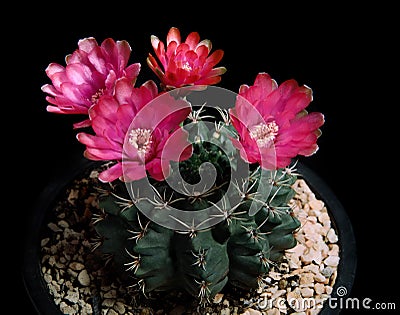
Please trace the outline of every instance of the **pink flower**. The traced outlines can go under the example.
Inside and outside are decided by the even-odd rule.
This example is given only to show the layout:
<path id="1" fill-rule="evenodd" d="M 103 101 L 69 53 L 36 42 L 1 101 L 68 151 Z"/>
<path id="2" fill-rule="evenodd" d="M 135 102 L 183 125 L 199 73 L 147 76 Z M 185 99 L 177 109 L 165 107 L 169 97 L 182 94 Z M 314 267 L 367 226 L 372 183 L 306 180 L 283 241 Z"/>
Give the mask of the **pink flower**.
<path id="1" fill-rule="evenodd" d="M 48 84 L 42 85 L 42 91 L 49 95 L 45 98 L 51 105 L 46 106 L 48 112 L 64 114 L 83 114 L 87 115 L 89 108 L 95 104 L 102 95 L 111 95 L 117 78 L 126 77 L 134 84 L 139 73 L 141 64 L 137 63 L 127 66 L 131 51 L 129 44 L 125 41 L 115 41 L 110 38 L 104 40 L 100 46 L 93 37 L 78 40 L 78 49 L 71 54 L 66 56 L 66 66 L 64 67 L 56 63 L 50 63 L 45 72 L 51 80 L 53 85 Z M 79 123 L 74 124 L 74 128 L 90 126 L 90 120 L 87 119 Z"/>
<path id="2" fill-rule="evenodd" d="M 191 156 L 192 151 L 191 144 L 187 141 L 188 135 L 179 125 L 188 115 L 191 109 L 188 103 L 182 100 L 176 100 L 166 93 L 159 97 L 156 84 L 152 81 L 148 81 L 138 88 L 133 87 L 129 79 L 121 78 L 116 82 L 114 95 L 104 95 L 99 100 L 89 111 L 94 135 L 82 132 L 77 134 L 77 140 L 87 146 L 83 156 L 93 160 L 115 161 L 111 167 L 100 173 L 99 179 L 105 182 L 110 182 L 118 178 L 124 181 L 137 180 L 146 177 L 146 171 L 156 180 L 163 180 L 170 172 L 170 161 L 181 161 L 187 159 Z M 169 140 L 172 144 L 166 146 Z M 158 96 L 160 101 L 155 100 Z"/>
<path id="3" fill-rule="evenodd" d="M 312 90 L 306 86 L 299 86 L 295 80 L 289 80 L 283 83 L 278 87 L 277 83 L 266 73 L 259 73 L 256 78 L 253 86 L 241 85 L 235 106 L 230 112 L 232 123 L 239 135 L 239 139 L 233 139 L 234 146 L 239 149 L 242 157 L 248 163 L 260 163 L 264 169 L 275 169 L 288 166 L 293 158 L 299 155 L 308 156 L 313 154 L 318 150 L 317 139 L 321 133 L 319 129 L 324 123 L 324 115 L 318 112 L 308 113 L 305 109 L 312 100 Z"/>
<path id="4" fill-rule="evenodd" d="M 204 40 L 200 41 L 200 35 L 196 32 L 191 32 L 187 37 L 184 43 L 181 43 L 181 37 L 180 32 L 177 28 L 173 27 L 169 31 L 167 37 L 167 45 L 166 50 L 164 43 L 155 36 L 151 36 L 151 42 L 157 57 L 163 67 L 161 68 L 153 56 L 150 53 L 147 60 L 149 66 L 159 78 L 166 89 L 170 89 L 177 88 L 189 85 L 210 85 L 219 83 L 221 80 L 221 75 L 227 71 L 225 67 L 212 68 L 223 58 L 223 50 L 216 50 L 209 56 L 212 46 L 210 40 Z"/>

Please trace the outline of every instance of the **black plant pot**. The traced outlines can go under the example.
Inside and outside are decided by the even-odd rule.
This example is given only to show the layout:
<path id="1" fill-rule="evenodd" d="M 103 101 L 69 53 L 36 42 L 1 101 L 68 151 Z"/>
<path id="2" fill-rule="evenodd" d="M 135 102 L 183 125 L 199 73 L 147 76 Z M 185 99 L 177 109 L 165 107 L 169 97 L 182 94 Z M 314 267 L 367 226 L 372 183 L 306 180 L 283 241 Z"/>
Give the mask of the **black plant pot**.
<path id="1" fill-rule="evenodd" d="M 38 198 L 32 208 L 30 223 L 28 228 L 23 250 L 22 273 L 22 278 L 24 286 L 34 309 L 41 315 L 53 315 L 61 313 L 50 294 L 41 272 L 40 259 L 40 227 L 44 222 L 47 212 L 50 211 L 57 201 L 59 196 L 72 181 L 76 177 L 89 167 L 93 167 L 94 163 L 79 156 L 71 160 L 72 164 L 55 175 L 53 181 L 47 185 Z M 354 283 L 357 262 L 355 238 L 352 226 L 344 208 L 333 192 L 321 178 L 313 171 L 308 167 L 302 163 L 298 163 L 297 168 L 302 177 L 307 183 L 318 199 L 322 200 L 325 204 L 331 217 L 332 224 L 338 233 L 340 253 L 340 259 L 337 271 L 337 276 L 331 296 L 331 300 L 337 301 L 343 297 L 342 289 L 347 291 L 346 295 L 348 296 Z M 338 306 L 340 303 L 325 303 L 323 308 L 319 314 L 324 315 L 339 314 L 341 310 Z"/>

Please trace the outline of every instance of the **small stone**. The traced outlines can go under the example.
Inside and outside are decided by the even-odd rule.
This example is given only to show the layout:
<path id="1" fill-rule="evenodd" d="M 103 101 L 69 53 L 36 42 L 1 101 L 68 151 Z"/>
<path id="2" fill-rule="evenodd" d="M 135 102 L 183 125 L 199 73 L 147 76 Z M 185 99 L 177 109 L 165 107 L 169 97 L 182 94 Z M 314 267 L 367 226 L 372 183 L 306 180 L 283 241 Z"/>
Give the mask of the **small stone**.
<path id="1" fill-rule="evenodd" d="M 333 289 L 331 286 L 327 285 L 325 285 L 325 292 L 330 295 L 332 293 Z"/>
<path id="2" fill-rule="evenodd" d="M 307 273 L 300 274 L 299 284 L 302 286 L 314 286 L 314 274 L 309 272 Z"/>
<path id="3" fill-rule="evenodd" d="M 301 288 L 300 290 L 302 297 L 306 298 L 311 297 L 312 297 L 314 293 L 314 289 L 313 289 L 309 287 L 303 287 L 305 288 Z"/>
<path id="4" fill-rule="evenodd" d="M 52 280 L 51 283 L 48 284 L 49 286 L 50 291 L 52 295 L 56 298 L 60 297 L 60 294 L 58 292 L 60 291 L 60 287 L 56 281 L 54 280 Z"/>
<path id="5" fill-rule="evenodd" d="M 272 283 L 272 278 L 268 276 L 267 275 L 264 279 L 264 282 L 269 285 Z"/>
<path id="6" fill-rule="evenodd" d="M 118 315 L 118 313 L 113 309 L 109 309 L 106 314 L 109 315 Z"/>
<path id="7" fill-rule="evenodd" d="M 309 248 L 314 248 L 315 242 L 317 242 L 320 237 L 320 236 L 314 228 L 312 227 L 310 231 L 307 231 L 305 232 L 307 236 L 307 241 L 305 243 L 306 247 Z"/>
<path id="8" fill-rule="evenodd" d="M 47 225 L 52 231 L 57 233 L 58 232 L 62 232 L 62 228 L 61 230 L 60 227 L 54 223 L 52 222 L 48 223 Z"/>
<path id="9" fill-rule="evenodd" d="M 73 284 L 72 286 L 71 280 L 70 282 L 69 280 L 65 282 L 65 285 L 67 288 L 72 290 L 73 288 Z"/>
<path id="10" fill-rule="evenodd" d="M 60 305 L 60 309 L 63 314 L 76 314 L 76 313 L 73 307 L 71 306 L 70 306 L 64 302 L 61 302 Z"/>
<path id="11" fill-rule="evenodd" d="M 69 227 L 69 223 L 68 222 L 64 220 L 60 220 L 58 223 L 58 227 L 59 226 L 62 228 L 67 228 Z"/>
<path id="12" fill-rule="evenodd" d="M 104 294 L 104 298 L 115 298 L 117 297 L 117 293 L 115 289 L 111 289 L 105 293 Z"/>
<path id="13" fill-rule="evenodd" d="M 152 314 L 152 310 L 149 308 L 146 307 L 142 309 L 140 315 L 150 315 Z"/>
<path id="14" fill-rule="evenodd" d="M 327 279 L 324 275 L 319 272 L 317 272 L 314 277 L 314 280 L 317 282 L 325 283 L 327 280 Z"/>
<path id="15" fill-rule="evenodd" d="M 277 272 L 271 271 L 268 273 L 269 277 L 270 277 L 274 280 L 278 281 L 279 280 L 282 278 L 282 274 Z"/>
<path id="16" fill-rule="evenodd" d="M 221 302 L 224 296 L 225 295 L 221 293 L 217 293 L 214 298 L 213 301 L 214 304 L 217 304 Z"/>
<path id="17" fill-rule="evenodd" d="M 330 244 L 329 246 L 330 250 L 328 251 L 328 255 L 331 256 L 339 256 L 339 246 L 336 244 Z"/>
<path id="18" fill-rule="evenodd" d="M 73 303 L 77 303 L 79 299 L 79 292 L 74 290 L 69 290 L 66 295 L 65 299 Z"/>
<path id="19" fill-rule="evenodd" d="M 324 293 L 325 291 L 325 286 L 321 283 L 317 283 L 314 285 L 314 289 L 316 293 L 317 294 L 319 295 Z"/>
<path id="20" fill-rule="evenodd" d="M 309 264 L 313 262 L 313 261 L 317 262 L 321 262 L 322 261 L 322 257 L 320 252 L 317 251 L 312 248 L 310 248 L 309 251 L 302 256 L 301 259 L 304 264 Z"/>
<path id="21" fill-rule="evenodd" d="M 67 199 L 70 204 L 75 205 L 75 200 L 78 199 L 79 195 L 79 190 L 77 190 L 71 189 L 71 190 Z"/>
<path id="22" fill-rule="evenodd" d="M 317 223 L 317 218 L 313 216 L 308 215 L 310 216 L 307 217 L 307 221 L 308 221 L 314 224 Z"/>
<path id="23" fill-rule="evenodd" d="M 300 243 L 295 246 L 295 247 L 290 250 L 290 255 L 293 256 L 298 257 L 302 256 L 307 248 L 302 244 Z"/>
<path id="24" fill-rule="evenodd" d="M 300 260 L 298 260 L 290 259 L 289 264 L 290 269 L 292 270 L 296 270 L 300 268 L 301 264 Z"/>
<path id="25" fill-rule="evenodd" d="M 340 258 L 338 257 L 340 256 L 328 256 L 324 261 L 324 262 L 327 266 L 336 267 L 338 266 Z"/>
<path id="26" fill-rule="evenodd" d="M 52 281 L 52 276 L 49 274 L 44 274 L 43 276 L 46 283 L 51 283 Z"/>
<path id="27" fill-rule="evenodd" d="M 308 272 L 309 271 L 310 271 L 315 274 L 317 274 L 319 272 L 319 268 L 318 266 L 314 264 L 309 264 L 311 265 L 308 265 L 304 267 L 303 266 L 303 270 Z"/>
<path id="28" fill-rule="evenodd" d="M 275 308 L 267 310 L 266 314 L 269 315 L 280 315 L 281 313 L 279 309 Z"/>
<path id="29" fill-rule="evenodd" d="M 88 273 L 86 269 L 83 269 L 78 275 L 78 279 L 79 283 L 83 286 L 89 286 L 90 284 L 90 278 Z"/>
<path id="30" fill-rule="evenodd" d="M 247 311 L 248 313 L 245 315 L 249 314 L 247 315 L 262 315 L 262 313 L 260 311 L 252 309 L 253 308 L 251 308 L 247 309 Z"/>
<path id="31" fill-rule="evenodd" d="M 107 298 L 102 301 L 102 305 L 108 308 L 109 308 L 113 307 L 115 303 L 115 299 L 111 299 Z"/>
<path id="32" fill-rule="evenodd" d="M 48 262 L 48 263 L 50 266 L 54 266 L 56 263 L 56 258 L 54 256 L 50 256 Z"/>
<path id="33" fill-rule="evenodd" d="M 333 271 L 333 268 L 329 266 L 328 266 L 324 268 L 323 269 L 321 272 L 324 276 L 328 278 L 332 275 Z"/>
<path id="34" fill-rule="evenodd" d="M 222 308 L 220 315 L 230 315 L 230 309 L 228 308 L 224 308 L 223 310 Z"/>
<path id="35" fill-rule="evenodd" d="M 275 300 L 276 299 L 281 296 L 283 296 L 286 292 L 286 290 L 279 290 L 277 291 L 273 294 L 271 298 Z"/>
<path id="36" fill-rule="evenodd" d="M 126 310 L 125 311 L 125 306 L 122 302 L 118 301 L 117 301 L 114 306 L 114 309 L 120 314 L 124 314 Z"/>
<path id="37" fill-rule="evenodd" d="M 322 258 L 326 258 L 328 255 L 329 250 L 329 246 L 324 242 L 319 242 L 318 245 L 318 250 L 321 252 Z"/>
<path id="38" fill-rule="evenodd" d="M 69 268 L 70 268 L 75 271 L 80 271 L 84 269 L 85 267 L 82 263 L 76 262 L 72 262 L 69 264 Z"/>
<path id="39" fill-rule="evenodd" d="M 288 287 L 288 282 L 287 280 L 283 278 L 284 279 L 279 280 L 278 285 L 279 288 L 282 289 L 286 289 L 287 285 Z"/>
<path id="40" fill-rule="evenodd" d="M 328 232 L 327 234 L 327 238 L 330 243 L 337 243 L 338 241 L 338 236 L 336 234 L 335 230 L 331 228 Z"/>
<path id="41" fill-rule="evenodd" d="M 45 247 L 47 245 L 50 240 L 50 238 L 45 238 L 41 240 L 41 247 Z"/>
<path id="42" fill-rule="evenodd" d="M 320 200 L 316 199 L 313 199 L 309 201 L 309 205 L 311 209 L 319 210 L 323 209 L 324 205 L 324 202 Z"/>
<path id="43" fill-rule="evenodd" d="M 94 178 L 98 178 L 99 172 L 97 170 L 93 170 L 93 172 L 92 170 L 89 176 L 89 177 L 93 179 Z"/>
<path id="44" fill-rule="evenodd" d="M 82 315 L 89 314 L 93 314 L 93 310 L 91 305 L 88 303 L 84 303 L 82 306 Z"/>
<path id="45" fill-rule="evenodd" d="M 59 262 L 56 262 L 55 267 L 59 269 L 63 269 L 65 266 L 65 265 Z"/>
<path id="46" fill-rule="evenodd" d="M 320 222 L 324 225 L 329 225 L 330 227 L 330 221 L 331 223 L 329 215 L 327 212 L 321 212 L 319 216 L 318 217 L 319 222 Z"/>

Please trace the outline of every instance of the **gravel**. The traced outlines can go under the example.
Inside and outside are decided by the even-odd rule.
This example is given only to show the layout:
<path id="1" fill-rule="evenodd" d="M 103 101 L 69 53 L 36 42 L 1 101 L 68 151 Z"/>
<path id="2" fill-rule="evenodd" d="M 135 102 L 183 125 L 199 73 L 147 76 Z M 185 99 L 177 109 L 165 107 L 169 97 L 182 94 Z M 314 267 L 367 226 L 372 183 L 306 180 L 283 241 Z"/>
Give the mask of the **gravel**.
<path id="1" fill-rule="evenodd" d="M 328 210 L 323 201 L 319 200 L 303 179 L 298 179 L 293 187 L 297 193 L 291 201 L 295 216 L 301 221 L 301 227 L 295 234 L 298 243 L 294 248 L 287 250 L 283 260 L 279 265 L 273 266 L 264 281 L 264 285 L 257 290 L 246 293 L 231 287 L 216 295 L 209 305 L 199 306 L 197 302 L 183 292 L 177 291 L 150 294 L 146 297 L 132 287 L 126 285 L 113 270 L 111 259 L 105 265 L 103 255 L 93 247 L 96 242 L 97 235 L 92 224 L 92 216 L 100 213 L 97 203 L 97 171 L 93 170 L 75 181 L 68 187 L 46 219 L 46 227 L 42 230 L 41 249 L 41 269 L 50 294 L 63 314 L 74 314 L 115 315 L 119 314 L 156 315 L 168 314 L 173 315 L 189 314 L 196 315 L 278 315 L 282 314 L 305 315 L 318 314 L 331 293 L 337 276 L 337 268 L 340 258 L 340 251 L 337 234 L 331 220 Z"/>

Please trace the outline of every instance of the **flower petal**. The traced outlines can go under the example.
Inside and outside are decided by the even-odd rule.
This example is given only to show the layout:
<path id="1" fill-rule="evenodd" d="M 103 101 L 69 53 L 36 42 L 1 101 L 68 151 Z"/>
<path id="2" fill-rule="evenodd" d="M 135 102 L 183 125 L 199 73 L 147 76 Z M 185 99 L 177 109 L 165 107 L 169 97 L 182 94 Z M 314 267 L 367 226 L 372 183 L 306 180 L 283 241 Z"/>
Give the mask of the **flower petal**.
<path id="1" fill-rule="evenodd" d="M 165 143 L 161 151 L 161 159 L 172 161 L 182 161 L 187 159 L 191 156 L 192 150 L 192 146 L 188 139 L 188 132 L 182 129 L 183 128 L 178 128 L 171 134 L 168 139 Z"/>
<path id="2" fill-rule="evenodd" d="M 191 32 L 187 37 L 185 41 L 186 44 L 188 44 L 191 50 L 195 50 L 200 40 L 200 37 L 198 33 L 196 32 Z"/>
<path id="3" fill-rule="evenodd" d="M 105 170 L 100 173 L 98 177 L 100 181 L 105 182 L 111 182 L 121 177 L 122 173 L 122 164 L 119 162 L 116 163 L 116 164 Z"/>
<path id="4" fill-rule="evenodd" d="M 158 181 L 161 181 L 168 177 L 170 173 L 170 162 L 166 160 L 164 160 L 157 158 L 158 159 L 153 159 L 153 160 L 146 164 L 146 168 L 150 176 L 154 179 Z"/>
<path id="5" fill-rule="evenodd" d="M 181 38 L 179 29 L 175 27 L 171 27 L 167 35 L 167 46 L 173 41 L 174 41 L 178 44 L 182 43 L 181 42 Z"/>
<path id="6" fill-rule="evenodd" d="M 145 165 L 140 163 L 136 161 L 125 160 L 122 162 L 123 166 L 123 181 L 128 182 L 142 179 L 146 177 L 146 169 Z"/>

